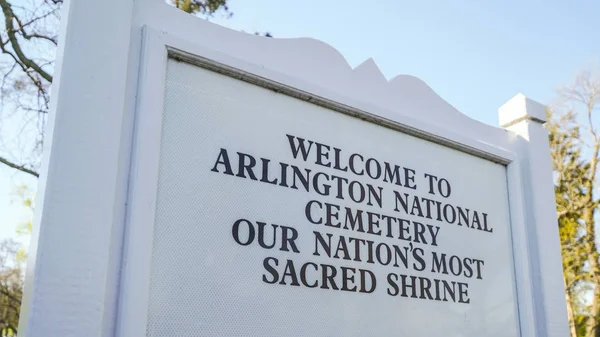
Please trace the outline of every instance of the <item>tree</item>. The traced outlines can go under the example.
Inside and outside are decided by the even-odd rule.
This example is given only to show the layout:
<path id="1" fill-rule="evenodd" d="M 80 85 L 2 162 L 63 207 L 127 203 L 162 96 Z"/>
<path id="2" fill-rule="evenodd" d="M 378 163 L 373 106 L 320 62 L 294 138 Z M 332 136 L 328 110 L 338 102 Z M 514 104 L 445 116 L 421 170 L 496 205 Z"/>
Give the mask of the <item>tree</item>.
<path id="1" fill-rule="evenodd" d="M 198 13 L 202 15 L 210 15 L 214 14 L 217 10 L 221 10 L 231 15 L 231 13 L 227 5 L 226 0 L 170 0 L 171 4 L 180 9 L 188 13 L 194 14 Z"/>
<path id="2" fill-rule="evenodd" d="M 596 188 L 598 165 L 600 161 L 600 135 L 594 122 L 595 116 L 594 114 L 600 103 L 600 79 L 591 71 L 583 71 L 576 78 L 574 83 L 562 90 L 562 96 L 573 111 L 580 111 L 579 116 L 583 122 L 581 128 L 587 132 L 581 138 L 588 147 L 589 151 L 586 155 L 589 161 L 589 169 L 583 184 L 583 197 L 580 205 L 575 205 L 576 209 L 582 213 L 581 221 L 585 227 L 582 238 L 585 249 L 588 275 L 590 285 L 593 289 L 591 296 L 591 304 L 587 321 L 586 337 L 600 337 L 600 266 L 599 255 L 596 242 L 596 213 L 598 206 L 598 201 L 596 195 Z"/>
<path id="3" fill-rule="evenodd" d="M 0 34 L 0 70 L 2 77 L 0 84 L 0 104 L 2 108 L 0 115 L 0 126 L 11 125 L 10 130 L 6 127 L 0 129 L 0 163 L 19 171 L 37 178 L 41 153 L 44 140 L 44 128 L 49 107 L 50 97 L 49 89 L 53 79 L 54 60 L 58 39 L 57 35 L 60 18 L 60 9 L 64 0 L 0 0 L 0 6 L 2 10 L 3 30 Z M 208 18 L 220 11 L 231 17 L 226 0 L 165 0 L 174 6 L 188 13 Z"/>
<path id="4" fill-rule="evenodd" d="M 583 159 L 582 152 L 582 143 L 580 137 L 580 127 L 577 123 L 573 111 L 562 114 L 549 110 L 546 127 L 549 132 L 549 139 L 553 169 L 555 174 L 555 193 L 557 205 L 558 222 L 561 246 L 568 316 L 571 336 L 576 337 L 583 326 L 581 319 L 581 313 L 586 311 L 582 296 L 586 289 L 586 283 L 589 279 L 586 269 L 587 253 L 585 242 L 585 228 L 582 218 L 586 206 L 596 207 L 597 203 L 588 206 L 585 187 L 590 173 L 590 164 Z"/>
<path id="5" fill-rule="evenodd" d="M 558 223 L 562 250 L 563 267 L 569 323 L 571 336 L 600 337 L 600 265 L 598 249 L 596 241 L 596 227 L 597 211 L 600 201 L 596 194 L 598 169 L 600 150 L 600 135 L 595 125 L 595 112 L 600 102 L 600 79 L 591 71 L 584 71 L 577 76 L 574 83 L 560 91 L 562 106 L 567 112 L 562 114 L 558 108 L 549 112 L 549 120 L 546 126 L 548 130 L 552 161 L 555 177 L 555 193 L 557 204 Z"/>
<path id="6" fill-rule="evenodd" d="M 16 5 L 7 0 L 0 0 L 0 5 L 3 15 L 3 30 L 0 36 L 0 70 L 2 74 L 2 80 L 0 84 L 1 114 L 2 126 L 10 126 L 11 131 L 5 127 L 1 130 L 2 142 L 5 148 L 0 149 L 0 162 L 12 168 L 38 178 L 39 158 L 43 143 L 43 132 L 49 105 L 49 90 L 53 75 L 54 56 L 57 40 L 58 22 L 60 18 L 59 10 L 62 0 L 30 0 L 23 5 Z"/>
<path id="7" fill-rule="evenodd" d="M 17 335 L 18 324 L 23 287 L 26 259 L 27 261 L 27 253 L 23 247 L 15 241 L 11 239 L 5 239 L 0 242 L 0 337 L 11 337 Z M 23 185 L 17 187 L 14 193 L 20 202 L 30 210 L 29 218 L 24 222 L 20 224 L 17 230 L 18 234 L 27 236 L 31 233 L 32 225 L 31 220 L 33 216 L 34 202 L 34 196 L 31 190 Z"/>
<path id="8" fill-rule="evenodd" d="M 16 336 L 17 332 L 23 285 L 24 268 L 23 268 L 25 257 L 20 253 L 19 246 L 14 240 L 7 239 L 0 242 L 0 336 Z"/>

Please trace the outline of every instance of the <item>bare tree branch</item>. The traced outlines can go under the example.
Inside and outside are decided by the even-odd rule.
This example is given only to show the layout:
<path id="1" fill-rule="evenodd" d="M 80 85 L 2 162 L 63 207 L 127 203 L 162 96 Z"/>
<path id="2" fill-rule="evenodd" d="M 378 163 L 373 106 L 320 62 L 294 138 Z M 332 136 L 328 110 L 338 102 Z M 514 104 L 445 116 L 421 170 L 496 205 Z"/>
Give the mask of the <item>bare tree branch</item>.
<path id="1" fill-rule="evenodd" d="M 38 64 L 26 57 L 21 48 L 16 35 L 16 31 L 17 31 L 14 27 L 13 21 L 16 17 L 14 13 L 11 8 L 11 5 L 5 0 L 0 0 L 0 6 L 2 10 L 5 17 L 5 24 L 8 36 L 11 46 L 19 60 L 26 68 L 30 68 L 37 72 L 41 76 L 49 82 L 52 82 L 52 76 L 41 68 Z"/>
<path id="2" fill-rule="evenodd" d="M 37 178 L 39 177 L 39 173 L 30 169 L 26 168 L 25 166 L 16 164 L 2 157 L 0 157 L 0 163 L 2 163 L 10 167 L 18 170 L 36 177 Z"/>

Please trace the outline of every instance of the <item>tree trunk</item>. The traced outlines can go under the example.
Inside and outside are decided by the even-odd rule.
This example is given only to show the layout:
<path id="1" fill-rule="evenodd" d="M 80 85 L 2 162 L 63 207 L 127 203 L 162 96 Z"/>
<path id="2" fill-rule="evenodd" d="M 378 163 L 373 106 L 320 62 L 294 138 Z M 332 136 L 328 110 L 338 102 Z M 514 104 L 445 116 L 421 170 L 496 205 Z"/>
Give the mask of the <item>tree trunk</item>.
<path id="1" fill-rule="evenodd" d="M 583 219 L 586 228 L 585 241 L 585 245 L 589 263 L 591 280 L 594 288 L 590 316 L 587 323 L 586 337 L 600 337 L 600 329 L 598 329 L 598 320 L 600 316 L 600 286 L 599 288 L 600 275 L 599 256 L 596 245 L 595 226 L 595 209 L 593 192 L 597 166 L 598 164 L 598 155 L 600 151 L 600 143 L 596 137 L 594 140 L 594 147 L 590 163 L 590 173 L 586 185 L 586 206 L 584 210 Z"/>
<path id="2" fill-rule="evenodd" d="M 572 291 L 568 290 L 566 292 L 566 299 L 567 307 L 568 319 L 570 331 L 570 337 L 577 337 L 577 332 L 574 313 L 573 310 L 572 300 L 570 292 Z"/>
<path id="3" fill-rule="evenodd" d="M 591 236 L 591 240 L 588 239 L 587 245 L 586 243 L 589 259 L 589 263 L 591 279 L 594 288 L 591 307 L 590 316 L 587 323 L 587 337 L 600 337 L 600 331 L 598 328 L 598 319 L 600 316 L 600 291 L 598 274 L 599 276 L 598 254 L 596 249 L 596 245 L 594 241 L 594 236 L 587 234 L 587 236 Z M 586 220 L 586 227 L 593 227 L 593 220 L 590 226 L 587 226 L 588 220 Z"/>

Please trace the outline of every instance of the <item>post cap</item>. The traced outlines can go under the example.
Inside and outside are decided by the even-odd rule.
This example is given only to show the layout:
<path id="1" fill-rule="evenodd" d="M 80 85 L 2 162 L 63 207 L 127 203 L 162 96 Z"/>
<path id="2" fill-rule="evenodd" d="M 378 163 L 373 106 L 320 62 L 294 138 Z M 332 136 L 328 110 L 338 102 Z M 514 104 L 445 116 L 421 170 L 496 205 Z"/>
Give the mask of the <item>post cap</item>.
<path id="1" fill-rule="evenodd" d="M 505 127 L 512 125 L 525 120 L 530 120 L 543 124 L 547 121 L 546 112 L 546 107 L 542 104 L 528 98 L 524 94 L 519 93 L 499 108 L 499 122 L 500 126 Z"/>

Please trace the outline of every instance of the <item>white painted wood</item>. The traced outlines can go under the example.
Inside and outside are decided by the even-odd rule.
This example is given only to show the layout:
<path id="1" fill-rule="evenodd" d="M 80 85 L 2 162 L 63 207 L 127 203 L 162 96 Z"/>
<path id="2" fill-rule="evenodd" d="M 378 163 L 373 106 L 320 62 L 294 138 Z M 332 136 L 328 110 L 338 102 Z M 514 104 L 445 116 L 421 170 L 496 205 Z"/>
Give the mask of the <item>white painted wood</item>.
<path id="1" fill-rule="evenodd" d="M 514 124 L 526 119 L 536 121 L 542 124 L 546 121 L 545 108 L 541 107 L 540 104 L 527 98 L 523 94 L 519 93 L 501 107 L 499 118 L 499 124 L 504 127 Z"/>
<path id="2" fill-rule="evenodd" d="M 519 94 L 509 101 L 499 109 L 500 122 L 508 129 L 518 135 L 520 139 L 515 139 L 519 152 L 523 181 L 529 251 L 529 255 L 531 259 L 531 286 L 535 303 L 534 310 L 537 336 L 557 337 L 569 335 L 562 269 L 562 263 L 552 179 L 552 173 L 547 131 L 542 127 L 546 120 L 544 106 Z"/>
<path id="3" fill-rule="evenodd" d="M 167 55 L 164 34 L 145 30 L 144 35 L 140 85 L 138 101 L 138 112 L 134 135 L 133 156 L 131 163 L 131 178 L 129 194 L 128 226 L 126 230 L 122 279 L 122 296 L 119 310 L 122 318 L 118 323 L 116 336 L 144 336 L 146 327 L 153 232 L 153 227 L 155 216 L 162 119 L 164 100 L 164 85 Z"/>
<path id="4" fill-rule="evenodd" d="M 507 165 L 507 180 L 509 196 L 509 204 L 511 216 L 511 226 L 513 242 L 513 256 L 515 272 L 516 290 L 518 301 L 518 309 L 521 332 L 521 336 L 537 336 L 534 318 L 534 313 L 535 299 L 533 295 L 532 282 L 530 269 L 532 261 L 529 254 L 529 246 L 527 228 L 525 213 L 525 202 L 523 194 L 523 182 L 519 160 L 516 160 Z"/>
<path id="5" fill-rule="evenodd" d="M 145 331 L 146 324 L 148 281 L 147 275 L 150 263 L 149 251 L 152 245 L 152 229 L 147 223 L 153 223 L 154 207 L 156 195 L 157 159 L 143 158 L 158 153 L 160 144 L 159 116 L 162 112 L 162 91 L 164 87 L 166 52 L 168 48 L 176 50 L 176 54 L 196 55 L 200 58 L 210 59 L 220 63 L 223 67 L 243 72 L 246 77 L 253 76 L 279 84 L 283 88 L 295 88 L 294 96 L 309 95 L 312 102 L 322 100 L 323 104 L 338 105 L 346 108 L 348 113 L 371 118 L 375 121 L 402 130 L 411 130 L 421 136 L 432 138 L 446 145 L 457 146 L 476 154 L 508 165 L 509 192 L 511 196 L 511 218 L 513 222 L 514 255 L 518 257 L 515 265 L 518 297 L 522 336 L 533 336 L 534 326 L 531 322 L 533 302 L 530 288 L 529 265 L 521 195 L 522 191 L 518 158 L 510 147 L 512 134 L 506 133 L 500 148 L 436 125 L 388 111 L 369 103 L 360 102 L 314 84 L 252 64 L 241 59 L 211 50 L 197 44 L 173 36 L 165 32 L 160 33 L 146 26 L 139 98 L 139 108 L 136 144 L 143 144 L 144 153 L 139 153 L 139 146 L 132 168 L 132 186 L 130 198 L 130 213 L 126 249 L 127 259 L 124 272 L 122 300 L 122 315 L 117 336 L 139 335 Z M 136 266 L 136 270 L 127 270 L 128 265 Z"/>
<path id="6" fill-rule="evenodd" d="M 526 143 L 512 132 L 480 123 L 459 112 L 419 79 L 404 74 L 387 81 L 371 58 L 353 70 L 338 51 L 323 42 L 311 39 L 271 39 L 233 31 L 183 13 L 159 0 L 81 0 L 65 3 L 61 39 L 54 84 L 48 138 L 39 195 L 20 331 L 22 336 L 144 336 L 146 327 L 152 226 L 155 206 L 158 156 L 167 48 L 176 49 L 179 56 L 187 55 L 190 61 L 210 63 L 234 76 L 241 76 L 268 87 L 278 88 L 287 94 L 507 165 L 512 233 L 521 336 L 561 336 L 566 318 L 555 223 L 552 219 L 553 193 L 543 178 L 550 170 L 546 148 L 540 148 L 541 126 L 526 120 L 509 129 L 532 141 Z M 539 119 L 528 106 L 519 110 L 519 102 L 506 111 L 504 120 L 510 121 L 530 115 L 532 119 Z M 537 165 L 538 156 L 545 161 Z"/>
<path id="7" fill-rule="evenodd" d="M 133 0 L 78 1 L 64 1 L 58 53 L 52 91 L 52 99 L 47 128 L 47 139 L 38 191 L 38 198 L 23 304 L 23 311 L 19 325 L 19 336 L 54 336 L 58 337 L 111 336 L 114 328 L 117 294 L 126 182 L 123 178 L 128 165 L 121 165 L 124 110 Z"/>
<path id="8" fill-rule="evenodd" d="M 216 46 L 209 47 L 195 41 L 194 42 L 166 32 L 161 32 L 163 45 L 155 49 L 156 53 L 170 48 L 174 55 L 187 55 L 188 61 L 207 63 L 201 60 L 212 60 L 213 67 L 225 67 L 234 76 L 241 78 L 256 77 L 251 82 L 258 82 L 267 87 L 272 86 L 291 95 L 353 115 L 369 118 L 378 123 L 400 129 L 405 132 L 417 135 L 446 145 L 459 147 L 463 150 L 505 164 L 516 158 L 504 130 L 477 122 L 490 131 L 500 131 L 502 136 L 496 140 L 494 132 L 482 133 L 480 137 L 473 137 L 469 129 L 464 126 L 453 128 L 441 123 L 432 123 L 438 119 L 436 106 L 416 106 L 408 110 L 398 110 L 403 101 L 399 100 L 395 106 L 382 106 L 378 100 L 361 100 L 353 96 L 354 92 L 341 92 L 337 87 L 324 87 L 322 81 L 306 79 L 298 74 L 291 75 L 261 64 L 257 64 L 238 56 L 242 54 L 228 54 L 218 51 Z M 441 98 L 430 89 L 420 92 L 407 83 L 407 91 L 413 90 L 415 96 L 426 96 L 428 104 L 437 101 L 442 102 Z M 371 73 L 366 74 L 361 66 L 358 73 L 367 76 L 360 83 L 368 82 Z M 466 121 L 475 121 L 459 112 L 457 116 Z M 431 111 L 434 116 L 430 119 L 425 118 L 424 110 Z M 154 30 L 150 24 L 147 28 L 149 35 Z M 365 84 L 360 90 L 370 90 Z M 327 52 L 332 48 L 328 46 L 323 52 Z M 457 130 L 468 130 L 468 134 Z M 298 63 L 295 68 L 302 68 Z M 475 127 L 474 132 L 480 130 Z M 245 37 L 254 37 L 253 34 Z M 373 63 L 374 69 L 378 69 Z"/>

